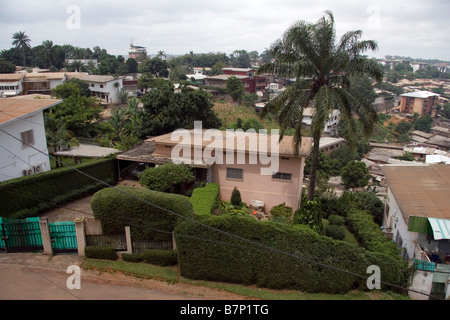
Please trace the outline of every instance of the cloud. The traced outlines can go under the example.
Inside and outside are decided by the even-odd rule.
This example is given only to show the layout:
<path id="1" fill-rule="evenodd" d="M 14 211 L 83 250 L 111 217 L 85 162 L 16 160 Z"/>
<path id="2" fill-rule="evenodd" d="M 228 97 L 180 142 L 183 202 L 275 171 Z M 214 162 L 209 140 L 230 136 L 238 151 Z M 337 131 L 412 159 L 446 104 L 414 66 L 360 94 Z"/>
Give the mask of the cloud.
<path id="1" fill-rule="evenodd" d="M 338 37 L 348 30 L 363 30 L 365 39 L 378 40 L 379 48 L 378 57 L 387 54 L 408 55 L 414 57 L 450 59 L 450 46 L 448 39 L 447 14 L 450 8 L 450 2 L 446 0 L 419 1 L 415 0 L 387 1 L 324 0 L 312 1 L 286 0 L 270 1 L 266 0 L 228 1 L 195 0 L 147 1 L 139 0 L 117 1 L 95 0 L 25 1 L 20 7 L 12 2 L 4 2 L 0 8 L 0 49 L 8 49 L 11 45 L 11 35 L 18 30 L 24 31 L 31 37 L 33 47 L 48 39 L 57 44 L 69 43 L 78 46 L 91 48 L 96 45 L 106 49 L 113 54 L 126 54 L 131 40 L 137 45 L 147 46 L 149 52 L 155 53 L 163 49 L 166 53 L 181 54 L 191 51 L 198 52 L 223 52 L 230 53 L 236 49 L 255 50 L 261 52 L 279 38 L 288 27 L 298 20 L 316 21 L 323 16 L 325 10 L 330 10 L 334 13 Z M 66 11 L 71 4 L 80 7 L 80 29 L 68 29 L 66 23 L 70 15 Z"/>

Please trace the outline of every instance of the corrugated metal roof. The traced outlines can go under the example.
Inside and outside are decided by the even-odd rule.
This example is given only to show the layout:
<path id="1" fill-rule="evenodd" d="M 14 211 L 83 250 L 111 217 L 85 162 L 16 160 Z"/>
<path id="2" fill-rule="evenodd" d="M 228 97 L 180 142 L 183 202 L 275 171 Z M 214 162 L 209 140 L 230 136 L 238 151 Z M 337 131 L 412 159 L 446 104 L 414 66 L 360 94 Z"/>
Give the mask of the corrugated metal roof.
<path id="1" fill-rule="evenodd" d="M 385 175 L 387 183 L 393 194 L 406 223 L 409 223 L 410 217 L 415 216 L 450 220 L 450 165 L 436 164 L 432 165 L 412 166 L 380 166 Z"/>
<path id="2" fill-rule="evenodd" d="M 429 218 L 428 219 L 433 231 L 433 235 L 435 240 L 450 239 L 450 220 L 443 219 Z"/>

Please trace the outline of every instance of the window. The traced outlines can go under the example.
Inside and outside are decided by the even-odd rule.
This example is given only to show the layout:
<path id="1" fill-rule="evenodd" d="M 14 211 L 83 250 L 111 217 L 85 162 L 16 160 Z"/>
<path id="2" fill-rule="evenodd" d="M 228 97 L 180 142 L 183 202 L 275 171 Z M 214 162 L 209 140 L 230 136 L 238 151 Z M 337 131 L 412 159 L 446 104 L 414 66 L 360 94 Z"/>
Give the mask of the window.
<path id="1" fill-rule="evenodd" d="M 90 87 L 91 85 L 91 87 L 95 87 L 95 84 L 91 83 Z"/>
<path id="2" fill-rule="evenodd" d="M 226 174 L 226 178 L 228 179 L 239 180 L 243 180 L 243 169 L 231 168 L 227 168 Z"/>
<path id="3" fill-rule="evenodd" d="M 103 85 L 100 85 L 100 88 L 103 88 Z"/>
<path id="4" fill-rule="evenodd" d="M 27 147 L 31 145 L 34 145 L 34 132 L 33 130 L 29 130 L 21 133 L 22 147 Z"/>
<path id="5" fill-rule="evenodd" d="M 291 181 L 292 178 L 292 174 L 288 173 L 277 172 L 277 173 L 272 176 L 273 179 L 282 180 Z"/>

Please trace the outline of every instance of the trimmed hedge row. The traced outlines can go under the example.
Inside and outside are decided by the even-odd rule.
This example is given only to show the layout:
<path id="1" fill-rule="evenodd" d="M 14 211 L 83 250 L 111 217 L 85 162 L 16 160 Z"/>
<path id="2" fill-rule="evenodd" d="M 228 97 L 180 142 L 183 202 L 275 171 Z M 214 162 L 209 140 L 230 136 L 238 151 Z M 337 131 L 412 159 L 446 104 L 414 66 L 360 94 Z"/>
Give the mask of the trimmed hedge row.
<path id="1" fill-rule="evenodd" d="M 95 246 L 88 246 L 86 247 L 85 248 L 85 257 L 88 258 L 97 259 L 116 260 L 118 257 L 116 252 L 114 248 L 113 247 Z"/>
<path id="2" fill-rule="evenodd" d="M 218 206 L 219 186 L 217 183 L 210 183 L 205 186 L 201 188 L 195 188 L 190 199 L 194 209 L 194 212 L 199 215 L 211 214 L 214 208 Z"/>
<path id="3" fill-rule="evenodd" d="M 105 185 L 84 175 L 69 167 L 66 167 L 33 175 L 10 180 L 0 183 L 0 191 L 1 215 L 5 217 L 19 219 L 34 216 L 44 211 L 52 208 L 62 203 L 77 199 L 83 196 L 103 188 Z M 109 158 L 74 166 L 77 169 L 102 181 L 114 184 L 117 179 L 117 172 L 114 158 Z"/>
<path id="4" fill-rule="evenodd" d="M 403 285 L 405 271 L 396 259 L 380 253 L 369 252 L 352 244 L 321 236 L 306 226 L 285 224 L 268 221 L 257 221 L 251 217 L 222 215 L 220 216 L 198 216 L 197 221 L 210 227 L 205 227 L 197 223 L 185 220 L 178 223 L 175 230 L 178 255 L 178 265 L 182 276 L 190 279 L 231 282 L 277 289 L 294 289 L 309 292 L 336 293 L 344 293 L 356 288 L 366 289 L 367 267 L 373 264 L 380 266 L 382 280 L 399 285 Z M 211 228 L 221 230 L 288 254 L 279 253 L 235 238 Z M 356 276 L 338 270 L 345 270 L 362 276 Z"/>
<path id="5" fill-rule="evenodd" d="M 91 201 L 91 207 L 95 218 L 101 221 L 102 229 L 104 234 L 123 234 L 125 226 L 133 226 L 131 229 L 131 234 L 134 240 L 168 240 L 172 239 L 172 232 L 180 216 L 193 217 L 195 216 L 192 205 L 187 197 L 175 194 L 165 193 L 151 190 L 144 188 L 140 188 L 121 186 L 122 187 L 110 188 L 101 190 L 95 193 Z M 176 212 L 176 215 L 167 211 Z"/>
<path id="6" fill-rule="evenodd" d="M 177 255 L 176 251 L 164 250 L 146 250 L 142 253 L 134 253 L 130 254 L 124 253 L 121 256 L 124 261 L 133 262 L 143 262 L 155 265 L 164 266 L 175 266 L 177 263 Z"/>
<path id="7" fill-rule="evenodd" d="M 363 244 L 366 249 L 370 251 L 383 253 L 394 258 L 401 259 L 400 251 L 395 243 L 391 242 L 381 231 L 379 225 L 375 223 L 373 217 L 365 211 L 352 208 L 350 208 L 347 215 L 347 220 L 352 231 L 360 242 Z"/>

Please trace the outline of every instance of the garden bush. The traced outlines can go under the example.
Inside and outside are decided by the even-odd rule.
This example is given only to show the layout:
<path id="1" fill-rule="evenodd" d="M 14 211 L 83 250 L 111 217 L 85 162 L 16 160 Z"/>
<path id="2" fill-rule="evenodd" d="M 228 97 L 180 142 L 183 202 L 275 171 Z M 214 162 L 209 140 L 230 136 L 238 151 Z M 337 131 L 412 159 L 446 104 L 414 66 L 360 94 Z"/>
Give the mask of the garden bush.
<path id="1" fill-rule="evenodd" d="M 143 254 L 141 253 L 122 253 L 121 256 L 122 260 L 129 262 L 133 262 L 137 263 L 138 262 L 142 262 L 143 260 Z"/>
<path id="2" fill-rule="evenodd" d="M 345 218 L 341 216 L 337 215 L 330 215 L 328 218 L 328 220 L 331 226 L 332 225 L 343 226 L 345 223 Z"/>
<path id="3" fill-rule="evenodd" d="M 171 240 L 173 230 L 177 221 L 181 217 L 194 217 L 194 213 L 192 205 L 187 197 L 180 195 L 155 191 L 142 188 L 120 186 L 115 188 L 110 188 L 101 190 L 95 193 L 91 201 L 91 207 L 95 218 L 101 221 L 102 229 L 105 234 L 123 234 L 125 226 L 132 226 L 131 231 L 131 235 L 134 240 Z"/>
<path id="4" fill-rule="evenodd" d="M 336 240 L 344 240 L 346 235 L 346 228 L 341 225 L 335 225 L 331 224 L 324 227 L 325 235 L 332 238 Z"/>
<path id="5" fill-rule="evenodd" d="M 356 288 L 362 289 L 366 288 L 366 271 L 368 266 L 374 264 L 380 266 L 382 275 L 388 275 L 393 284 L 402 285 L 403 266 L 396 263 L 393 258 L 381 253 L 369 252 L 355 245 L 321 236 L 306 226 L 275 223 L 270 221 L 258 221 L 248 216 L 218 215 L 196 217 L 197 222 L 184 220 L 180 220 L 175 229 L 178 257 L 178 264 L 181 275 L 191 279 L 211 281 L 220 281 L 278 289 L 295 289 L 308 292 L 343 293 Z M 359 277 L 339 270 L 351 272 L 362 276 Z"/>
<path id="6" fill-rule="evenodd" d="M 168 250 L 145 250 L 143 254 L 142 255 L 142 260 L 146 263 L 162 266 L 173 266 L 177 264 L 177 255 L 176 251 Z"/>
<path id="7" fill-rule="evenodd" d="M 289 222 L 292 215 L 292 207 L 287 206 L 283 203 L 278 205 L 271 208 L 270 212 L 272 221 L 283 222 Z"/>
<path id="8" fill-rule="evenodd" d="M 210 214 L 212 213 L 214 209 L 218 206 L 219 186 L 217 183 L 210 183 L 205 186 L 201 188 L 195 188 L 190 199 L 193 206 L 195 213 L 199 215 Z"/>
<path id="9" fill-rule="evenodd" d="M 87 258 L 100 259 L 112 260 L 116 260 L 118 256 L 114 248 L 113 247 L 101 246 L 88 246 L 86 247 L 85 248 L 85 257 Z"/>

